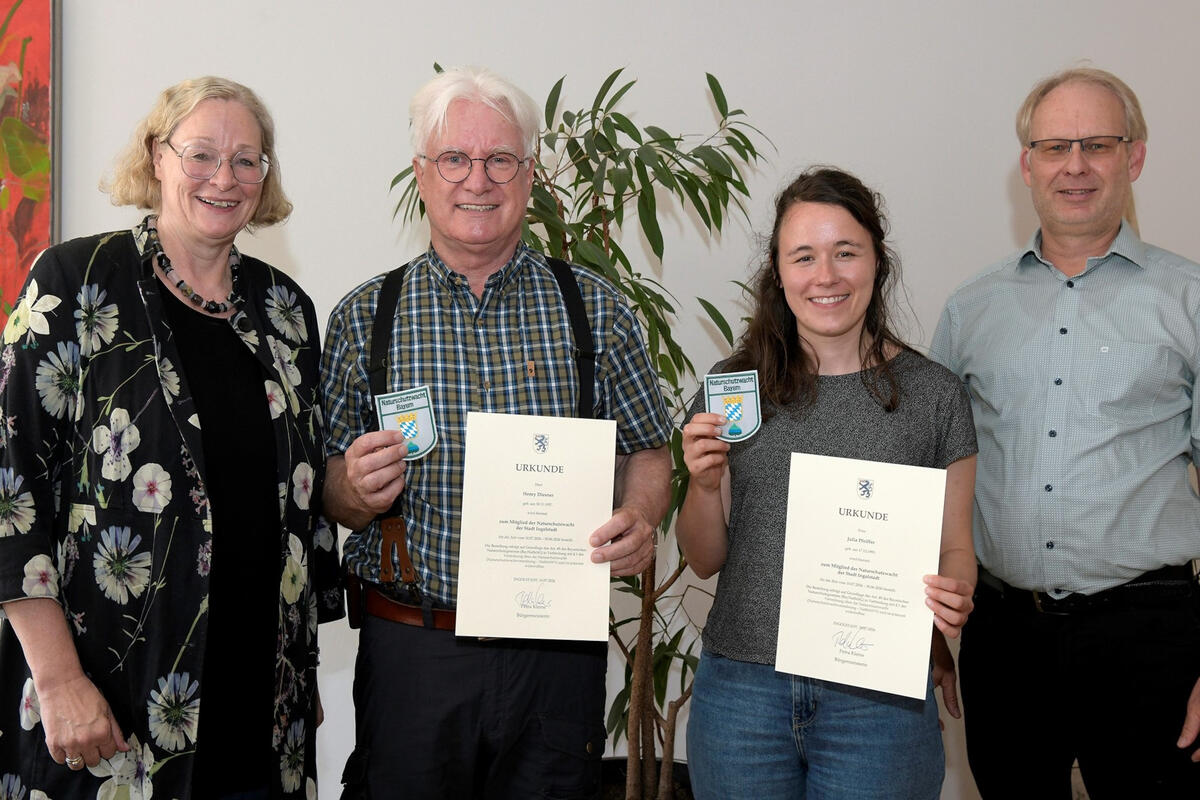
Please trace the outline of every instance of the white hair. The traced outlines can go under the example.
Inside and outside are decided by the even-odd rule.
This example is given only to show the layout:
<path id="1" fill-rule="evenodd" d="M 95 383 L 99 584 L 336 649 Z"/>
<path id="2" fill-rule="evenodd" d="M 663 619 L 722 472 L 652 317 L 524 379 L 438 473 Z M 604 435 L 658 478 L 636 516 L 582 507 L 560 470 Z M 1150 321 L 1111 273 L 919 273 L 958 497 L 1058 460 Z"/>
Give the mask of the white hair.
<path id="1" fill-rule="evenodd" d="M 523 158 L 533 155 L 541 124 L 539 109 L 530 96 L 506 79 L 484 67 L 467 66 L 450 68 L 437 75 L 416 92 L 410 103 L 410 135 L 414 154 L 422 154 L 431 139 L 444 133 L 448 108 L 457 100 L 480 102 L 494 110 L 519 130 L 524 149 L 519 155 Z"/>

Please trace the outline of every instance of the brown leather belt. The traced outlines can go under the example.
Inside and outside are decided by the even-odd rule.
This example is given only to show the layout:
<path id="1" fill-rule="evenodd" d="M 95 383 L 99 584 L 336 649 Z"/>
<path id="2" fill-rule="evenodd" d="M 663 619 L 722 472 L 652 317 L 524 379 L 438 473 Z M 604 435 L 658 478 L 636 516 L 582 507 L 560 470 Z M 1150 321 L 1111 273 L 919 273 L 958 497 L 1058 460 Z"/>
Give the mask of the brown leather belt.
<path id="1" fill-rule="evenodd" d="M 455 631 L 455 614 L 453 610 L 431 608 L 427 610 L 421 606 L 405 603 L 386 594 L 375 584 L 361 580 L 355 574 L 347 575 L 347 591 L 350 599 L 349 606 L 352 627 L 359 627 L 355 619 L 361 617 L 354 605 L 361 598 L 361 611 L 386 620 L 416 627 L 430 627 L 438 630 Z M 395 581 L 392 554 L 394 549 L 401 566 L 401 581 L 408 587 L 417 586 L 417 576 L 408 552 L 404 519 L 397 515 L 381 520 L 381 538 L 380 580 L 389 585 Z"/>
<path id="2" fill-rule="evenodd" d="M 403 603 L 388 596 L 371 584 L 363 582 L 364 609 L 368 614 L 387 620 L 417 627 L 425 627 L 422 607 Z M 455 631 L 455 610 L 431 608 L 433 628 L 438 630 Z"/>

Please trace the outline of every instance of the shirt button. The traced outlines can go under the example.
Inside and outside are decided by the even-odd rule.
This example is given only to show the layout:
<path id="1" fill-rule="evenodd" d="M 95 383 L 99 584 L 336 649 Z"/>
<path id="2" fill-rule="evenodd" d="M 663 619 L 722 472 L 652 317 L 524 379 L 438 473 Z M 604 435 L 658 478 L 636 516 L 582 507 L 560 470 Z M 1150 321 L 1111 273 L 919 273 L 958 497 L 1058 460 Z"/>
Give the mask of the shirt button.
<path id="1" fill-rule="evenodd" d="M 1072 280 L 1068 280 L 1066 283 L 1067 288 L 1074 288 L 1075 284 Z"/>
<path id="2" fill-rule="evenodd" d="M 1051 484 L 1046 484 L 1043 489 L 1047 492 L 1051 492 L 1053 488 Z"/>
<path id="3" fill-rule="evenodd" d="M 1066 334 L 1069 330 L 1065 327 L 1061 327 L 1059 330 L 1060 335 L 1061 334 Z"/>
<path id="4" fill-rule="evenodd" d="M 490 388 L 490 381 L 488 380 L 484 380 L 481 385 L 484 390 L 489 390 Z"/>
<path id="5" fill-rule="evenodd" d="M 1054 430 L 1050 430 L 1048 434 L 1050 438 L 1053 438 L 1057 436 L 1057 432 Z"/>
<path id="6" fill-rule="evenodd" d="M 1057 378 L 1053 381 L 1055 385 L 1062 385 L 1063 382 L 1061 378 Z"/>
<path id="7" fill-rule="evenodd" d="M 1055 545 L 1053 541 L 1048 541 L 1045 545 L 1046 549 L 1053 550 Z"/>

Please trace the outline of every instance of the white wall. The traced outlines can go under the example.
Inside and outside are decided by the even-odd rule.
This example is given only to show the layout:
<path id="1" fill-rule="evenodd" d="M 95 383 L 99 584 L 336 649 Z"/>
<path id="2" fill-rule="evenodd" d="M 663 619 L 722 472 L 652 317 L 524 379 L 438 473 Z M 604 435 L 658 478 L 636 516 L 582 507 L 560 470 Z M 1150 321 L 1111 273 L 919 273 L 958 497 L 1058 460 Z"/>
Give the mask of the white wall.
<path id="1" fill-rule="evenodd" d="M 67 238 L 132 224 L 138 212 L 111 207 L 94 186 L 162 88 L 184 78 L 213 72 L 244 82 L 260 93 L 275 115 L 284 184 L 297 209 L 288 223 L 242 241 L 242 248 L 292 273 L 313 295 L 321 318 L 351 286 L 423 250 L 426 230 L 393 223 L 389 181 L 410 159 L 406 128 L 407 99 L 431 73 L 431 64 L 481 63 L 505 73 L 539 100 L 564 73 L 566 106 L 587 105 L 605 74 L 620 65 L 640 81 L 621 106 L 639 122 L 701 133 L 714 122 L 705 100 L 705 70 L 720 77 L 732 105 L 743 108 L 779 149 L 752 178 L 751 224 L 731 225 L 721 240 L 705 245 L 687 219 L 667 224 L 668 250 L 660 276 L 686 309 L 678 329 L 701 370 L 722 353 L 693 298 L 704 295 L 739 317 L 730 280 L 744 278 L 754 257 L 754 234 L 768 224 L 771 195 L 799 167 L 818 161 L 848 168 L 885 193 L 916 319 L 912 341 L 925 345 L 947 295 L 960 280 L 1025 241 L 1035 224 L 1016 165 L 1014 110 L 1036 78 L 1086 57 L 1120 75 L 1139 93 L 1150 127 L 1149 162 L 1136 188 L 1144 237 L 1196 259 L 1200 254 L 1194 187 L 1200 184 L 1197 153 L 1200 8 L 1193 0 L 1152 0 L 1137 7 L 1115 0 L 1012 0 L 1002 3 L 931 0 L 822 3 L 775 0 L 575 3 L 514 0 L 504 3 L 419 4 L 393 0 L 258 2 L 247 0 L 63 0 L 63 235 Z M 350 690 L 355 638 L 343 624 L 324 626 L 321 683 L 328 719 L 320 734 L 323 796 L 335 797 L 340 768 L 353 738 Z M 949 725 L 947 798 L 976 798 L 965 764 L 960 725 Z"/>

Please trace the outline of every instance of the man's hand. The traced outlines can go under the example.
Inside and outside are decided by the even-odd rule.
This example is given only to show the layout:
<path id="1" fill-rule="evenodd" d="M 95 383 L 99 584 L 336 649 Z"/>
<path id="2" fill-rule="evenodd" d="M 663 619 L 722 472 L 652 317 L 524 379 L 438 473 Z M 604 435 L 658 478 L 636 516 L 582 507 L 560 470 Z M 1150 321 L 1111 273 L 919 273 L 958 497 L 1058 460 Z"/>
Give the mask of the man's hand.
<path id="1" fill-rule="evenodd" d="M 614 486 L 616 508 L 611 519 L 591 534 L 589 543 L 596 548 L 591 555 L 592 561 L 597 563 L 610 562 L 611 575 L 620 577 L 639 574 L 649 565 L 656 542 L 656 527 L 666 513 L 670 497 L 671 455 L 667 445 L 617 456 Z"/>
<path id="2" fill-rule="evenodd" d="M 1191 692 L 1187 705 L 1184 723 L 1176 746 L 1184 750 L 1196 743 L 1197 736 L 1200 731 L 1200 680 L 1198 680 Z M 1191 762 L 1200 762 L 1200 749 L 1195 749 L 1191 755 Z"/>
<path id="3" fill-rule="evenodd" d="M 949 649 L 947 641 L 940 631 L 934 630 L 932 640 L 932 681 L 936 689 L 940 686 L 942 693 L 944 706 L 949 714 L 956 719 L 961 719 L 961 714 L 957 694 L 955 663 Z M 945 725 L 939 718 L 939 727 L 944 731 Z"/>
<path id="4" fill-rule="evenodd" d="M 341 456 L 331 456 L 328 460 L 323 498 L 328 517 L 352 530 L 361 530 L 379 514 L 387 511 L 404 487 L 404 474 L 406 469 L 404 439 L 400 431 L 371 431 L 357 438 Z"/>
<path id="5" fill-rule="evenodd" d="M 651 525 L 638 507 L 625 506 L 615 510 L 611 519 L 591 534 L 589 542 L 595 549 L 590 556 L 594 563 L 610 562 L 611 575 L 619 577 L 640 574 L 649 564 L 655 545 L 655 526 Z"/>

